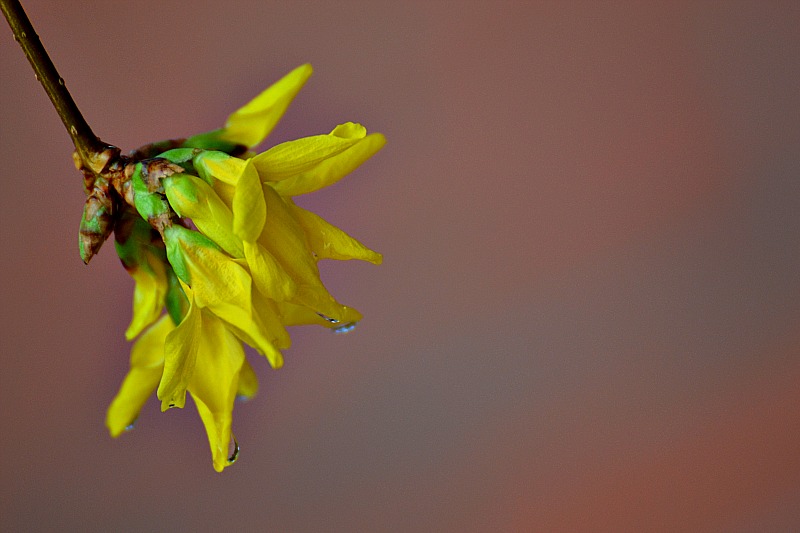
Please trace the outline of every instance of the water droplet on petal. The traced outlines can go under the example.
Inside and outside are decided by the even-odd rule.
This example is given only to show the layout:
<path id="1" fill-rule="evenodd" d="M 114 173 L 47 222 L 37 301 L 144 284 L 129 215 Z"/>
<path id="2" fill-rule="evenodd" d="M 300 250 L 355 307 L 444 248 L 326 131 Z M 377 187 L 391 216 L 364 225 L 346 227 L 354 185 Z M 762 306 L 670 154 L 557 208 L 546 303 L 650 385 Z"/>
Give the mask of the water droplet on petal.
<path id="1" fill-rule="evenodd" d="M 334 318 L 330 317 L 327 316 L 321 313 L 317 312 L 316 314 L 325 320 L 333 324 L 338 324 L 340 321 Z"/>
<path id="2" fill-rule="evenodd" d="M 129 425 L 125 427 L 124 431 L 128 432 L 134 429 L 135 427 L 136 421 L 137 423 L 138 418 L 136 419 L 134 419 Z"/>
<path id="3" fill-rule="evenodd" d="M 228 463 L 229 465 L 235 463 L 238 458 L 240 450 L 240 447 L 233 433 L 231 433 L 231 441 L 229 445 L 229 452 Z"/>
<path id="4" fill-rule="evenodd" d="M 348 333 L 352 331 L 356 328 L 357 322 L 349 322 L 337 327 L 332 330 L 335 334 L 344 334 Z"/>
<path id="5" fill-rule="evenodd" d="M 250 397 L 249 397 L 245 395 L 237 395 L 236 397 L 236 401 L 244 403 L 250 400 Z"/>

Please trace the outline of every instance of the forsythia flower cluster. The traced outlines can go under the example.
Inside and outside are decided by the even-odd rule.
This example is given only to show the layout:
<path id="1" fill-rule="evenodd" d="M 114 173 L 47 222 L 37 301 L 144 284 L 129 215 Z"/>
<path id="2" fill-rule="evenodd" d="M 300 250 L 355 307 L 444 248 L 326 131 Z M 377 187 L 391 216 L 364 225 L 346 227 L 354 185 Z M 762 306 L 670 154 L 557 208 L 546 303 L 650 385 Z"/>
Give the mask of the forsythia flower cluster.
<path id="1" fill-rule="evenodd" d="M 122 215 L 115 226 L 117 253 L 135 281 L 132 321 L 126 333 L 127 340 L 136 339 L 131 351 L 129 372 L 107 412 L 106 425 L 115 438 L 134 422 L 146 400 L 156 390 L 163 410 L 184 406 L 187 390 L 193 399 L 208 435 L 215 470 L 221 471 L 232 461 L 229 455 L 234 398 L 254 396 L 258 387 L 256 376 L 245 358 L 242 341 L 266 357 L 274 369 L 283 366 L 282 352 L 291 342 L 285 326 L 314 324 L 346 330 L 362 317 L 358 312 L 335 301 L 320 281 L 317 263 L 320 259 L 359 259 L 379 264 L 382 257 L 315 214 L 296 206 L 291 198 L 333 184 L 381 149 L 386 139 L 380 134 L 368 134 L 363 126 L 353 123 L 340 124 L 330 133 L 282 143 L 256 155 L 248 151 L 266 138 L 313 70 L 308 64 L 297 68 L 229 117 L 224 128 L 175 143 L 173 148 L 132 166 L 130 191 L 135 207 Z"/>

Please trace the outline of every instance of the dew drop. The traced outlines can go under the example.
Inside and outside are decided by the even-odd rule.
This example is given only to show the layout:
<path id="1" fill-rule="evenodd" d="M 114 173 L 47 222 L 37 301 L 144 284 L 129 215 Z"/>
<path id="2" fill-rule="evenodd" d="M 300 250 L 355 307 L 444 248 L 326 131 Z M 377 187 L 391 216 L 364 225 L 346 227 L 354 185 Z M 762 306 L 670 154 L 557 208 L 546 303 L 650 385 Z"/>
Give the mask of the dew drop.
<path id="1" fill-rule="evenodd" d="M 243 403 L 248 402 L 250 399 L 250 397 L 243 395 L 237 395 L 235 399 L 236 399 L 236 401 Z"/>
<path id="2" fill-rule="evenodd" d="M 238 458 L 240 451 L 240 446 L 233 433 L 231 433 L 231 441 L 229 445 L 229 456 L 227 461 L 229 465 L 235 463 Z"/>
<path id="3" fill-rule="evenodd" d="M 322 318 L 330 323 L 334 324 L 338 324 L 340 321 L 334 318 L 330 317 L 327 316 L 321 313 L 317 312 L 316 314 Z"/>
<path id="4" fill-rule="evenodd" d="M 332 330 L 335 334 L 344 334 L 348 333 L 352 331 L 356 328 L 357 322 L 349 322 L 337 327 Z"/>
<path id="5" fill-rule="evenodd" d="M 128 432 L 134 429 L 136 423 L 138 419 L 139 418 L 135 419 L 127 426 L 126 426 L 124 430 L 127 432 Z"/>

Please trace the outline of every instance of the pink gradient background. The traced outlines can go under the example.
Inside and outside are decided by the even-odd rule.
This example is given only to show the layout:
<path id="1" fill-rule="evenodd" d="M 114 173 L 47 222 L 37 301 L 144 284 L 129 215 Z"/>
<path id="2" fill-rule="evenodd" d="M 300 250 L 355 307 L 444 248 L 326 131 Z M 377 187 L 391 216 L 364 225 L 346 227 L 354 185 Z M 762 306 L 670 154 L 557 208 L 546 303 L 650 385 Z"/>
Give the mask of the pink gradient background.
<path id="1" fill-rule="evenodd" d="M 340 122 L 356 120 L 388 136 L 388 146 L 347 180 L 300 201 L 385 254 L 383 266 L 330 262 L 322 271 L 332 293 L 367 316 L 355 333 L 339 338 L 321 330 L 298 330 L 279 373 L 253 357 L 263 387 L 256 400 L 237 405 L 234 428 L 243 448 L 240 461 L 220 476 L 213 471 L 205 436 L 193 406 L 160 415 L 155 400 L 148 403 L 133 432 L 113 441 L 103 428 L 104 411 L 126 371 L 129 348 L 122 335 L 130 315 L 131 284 L 109 244 L 88 268 L 80 264 L 76 241 L 83 196 L 68 137 L 5 24 L 0 31 L 0 135 L 2 270 L 0 529 L 79 531 L 784 531 L 800 529 L 800 28 L 798 2 L 245 2 L 26 1 L 27 11 L 89 122 L 101 137 L 128 150 L 149 141 L 214 129 L 234 109 L 290 69 L 308 60 L 317 70 L 270 141 L 327 132 Z"/>

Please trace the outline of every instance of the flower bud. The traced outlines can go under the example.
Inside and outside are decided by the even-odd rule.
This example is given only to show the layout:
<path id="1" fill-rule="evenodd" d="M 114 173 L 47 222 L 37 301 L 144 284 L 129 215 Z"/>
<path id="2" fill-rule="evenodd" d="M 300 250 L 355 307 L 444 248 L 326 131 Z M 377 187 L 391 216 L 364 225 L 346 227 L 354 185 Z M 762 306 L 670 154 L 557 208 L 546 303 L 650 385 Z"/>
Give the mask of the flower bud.
<path id="1" fill-rule="evenodd" d="M 94 188 L 85 203 L 79 230 L 79 250 L 81 258 L 86 265 L 91 259 L 99 250 L 113 230 L 113 202 L 104 190 Z"/>
<path id="2" fill-rule="evenodd" d="M 233 257 L 244 257 L 241 240 L 233 233 L 233 214 L 212 188 L 204 181 L 197 177 L 185 173 L 172 175 L 163 181 L 164 189 L 170 205 L 179 216 L 190 218 L 198 229 Z"/>

